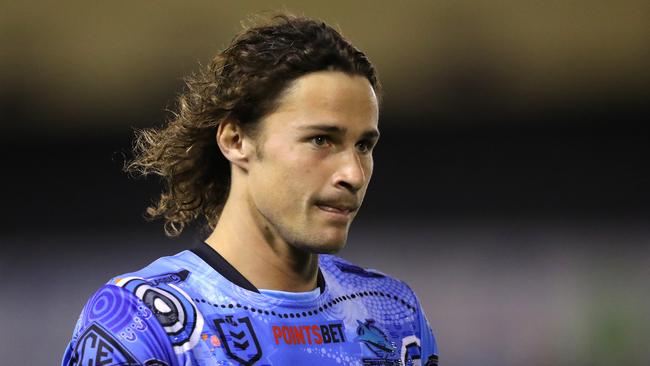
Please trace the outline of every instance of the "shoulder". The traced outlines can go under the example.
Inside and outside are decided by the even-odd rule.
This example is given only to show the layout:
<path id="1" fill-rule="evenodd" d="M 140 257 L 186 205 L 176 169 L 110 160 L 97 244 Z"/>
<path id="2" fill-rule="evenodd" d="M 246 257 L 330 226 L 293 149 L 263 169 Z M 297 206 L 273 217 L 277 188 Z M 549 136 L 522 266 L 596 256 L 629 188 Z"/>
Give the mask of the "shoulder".
<path id="1" fill-rule="evenodd" d="M 338 257 L 330 255 L 321 255 L 320 265 L 331 291 L 334 291 L 335 302 L 339 299 L 347 300 L 351 297 L 356 300 L 360 297 L 365 306 L 363 315 L 366 319 L 364 323 L 359 322 L 358 333 L 372 329 L 377 323 L 396 334 L 401 334 L 403 343 L 402 358 L 405 353 L 412 352 L 426 361 L 426 365 L 437 365 L 437 344 L 417 296 L 407 283 L 376 270 L 364 268 Z"/>
<path id="2" fill-rule="evenodd" d="M 136 364 L 148 360 L 164 360 L 168 363 L 175 359 L 198 343 L 203 325 L 203 319 L 192 299 L 183 288 L 184 283 L 190 276 L 187 253 L 182 252 L 174 256 L 160 258 L 140 270 L 115 276 L 93 294 L 86 303 L 81 313 L 68 348 L 63 364 L 78 364 L 87 359 L 99 360 L 106 351 L 107 357 L 122 361 L 126 364 Z M 109 350 L 90 347 L 98 340 L 102 340 Z"/>
<path id="3" fill-rule="evenodd" d="M 115 276 L 108 281 L 108 283 L 122 287 L 118 283 L 123 283 L 126 278 L 138 278 L 145 279 L 155 284 L 180 282 L 185 280 L 189 274 L 190 269 L 195 268 L 195 257 L 186 250 L 171 256 L 165 256 L 157 259 L 139 270 L 125 273 Z"/>
<path id="4" fill-rule="evenodd" d="M 418 301 L 413 291 L 405 282 L 384 273 L 375 269 L 364 268 L 339 257 L 332 255 L 321 255 L 320 260 L 321 269 L 324 273 L 328 282 L 336 285 L 345 291 L 364 296 L 376 296 L 383 298 L 390 299 L 403 305 L 413 311 L 419 306 Z"/>
<path id="5" fill-rule="evenodd" d="M 198 341 L 204 321 L 192 297 L 192 287 L 187 283 L 195 267 L 195 258 L 187 250 L 172 256 L 162 257 L 143 268 L 137 271 L 123 274 L 112 278 L 107 285 L 119 288 L 133 298 L 142 307 L 149 310 L 155 320 L 161 325 L 173 348 L 175 353 L 181 353 L 194 347 Z"/>
<path id="6" fill-rule="evenodd" d="M 139 364 L 143 362 L 169 361 L 169 354 L 165 351 L 169 348 L 169 342 L 164 330 L 156 319 L 152 311 L 143 304 L 139 299 L 120 287 L 110 284 L 106 284 L 98 289 L 88 300 L 82 311 L 63 359 L 62 365 L 73 365 L 98 363 L 113 361 L 117 364 L 132 365 Z M 142 343 L 143 338 L 148 341 Z"/>

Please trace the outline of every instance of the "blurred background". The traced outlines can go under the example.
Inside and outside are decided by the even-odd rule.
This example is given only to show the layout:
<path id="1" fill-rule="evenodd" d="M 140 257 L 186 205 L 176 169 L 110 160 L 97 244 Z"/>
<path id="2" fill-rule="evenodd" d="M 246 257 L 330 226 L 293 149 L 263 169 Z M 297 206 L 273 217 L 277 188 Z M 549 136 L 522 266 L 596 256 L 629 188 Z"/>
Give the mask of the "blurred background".
<path id="1" fill-rule="evenodd" d="M 647 365 L 650 361 L 650 192 L 650 127 L 650 3 L 641 0 L 515 1 L 318 1 L 238 1 L 5 2 L 0 3 L 0 100 L 3 209 L 0 236 L 1 313 L 0 353 L 5 364 L 58 365 L 82 306 L 94 290 L 112 276 L 142 267 L 158 257 L 190 247 L 198 234 L 192 231 L 173 241 L 163 236 L 161 222 L 145 223 L 141 215 L 160 190 L 157 179 L 132 180 L 120 171 L 131 144 L 133 129 L 161 125 L 182 88 L 182 78 L 227 45 L 248 15 L 284 9 L 324 20 L 336 26 L 377 65 L 385 90 L 385 102 L 380 121 L 382 137 L 375 154 L 375 174 L 342 256 L 364 266 L 379 269 L 408 282 L 418 294 L 438 339 L 442 365 Z"/>

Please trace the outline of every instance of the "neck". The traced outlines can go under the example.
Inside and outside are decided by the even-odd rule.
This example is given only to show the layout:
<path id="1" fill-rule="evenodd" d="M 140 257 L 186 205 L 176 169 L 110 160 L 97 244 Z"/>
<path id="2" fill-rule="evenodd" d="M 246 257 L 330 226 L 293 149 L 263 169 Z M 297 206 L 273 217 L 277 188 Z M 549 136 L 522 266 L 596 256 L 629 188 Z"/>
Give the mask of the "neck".
<path id="1" fill-rule="evenodd" d="M 206 243 L 219 253 L 223 257 L 257 288 L 283 291 L 300 292 L 313 290 L 317 285 L 318 261 L 318 255 L 302 251 L 292 246 L 279 236 L 264 217 L 246 204 L 246 200 L 236 196 L 237 192 L 233 188 L 225 205 L 216 228 L 210 236 L 206 239 Z"/>

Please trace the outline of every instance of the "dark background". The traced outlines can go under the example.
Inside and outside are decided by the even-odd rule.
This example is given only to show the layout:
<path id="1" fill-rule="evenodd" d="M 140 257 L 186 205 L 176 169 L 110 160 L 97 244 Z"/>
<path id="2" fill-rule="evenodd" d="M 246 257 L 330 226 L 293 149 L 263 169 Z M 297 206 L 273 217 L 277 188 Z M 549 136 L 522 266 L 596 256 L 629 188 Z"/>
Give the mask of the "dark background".
<path id="1" fill-rule="evenodd" d="M 195 229 L 177 239 L 164 238 L 161 222 L 145 223 L 141 215 L 160 190 L 157 179 L 133 180 L 120 171 L 129 151 L 134 128 L 162 125 L 182 86 L 181 78 L 226 45 L 249 14 L 283 7 L 333 23 L 376 64 L 386 91 L 380 122 L 382 137 L 376 150 L 374 177 L 342 256 L 407 281 L 418 293 L 438 340 L 443 365 L 641 365 L 650 362 L 647 340 L 650 336 L 650 290 L 650 192 L 648 107 L 650 100 L 650 10 L 646 2 L 625 0 L 528 3 L 509 1 L 495 3 L 464 1 L 423 3 L 336 2 L 319 5 L 246 1 L 237 5 L 208 1 L 40 4 L 5 3 L 0 10 L 0 98 L 3 211 L 0 223 L 3 330 L 0 334 L 0 353 L 7 364 L 57 364 L 84 302 L 97 287 L 114 275 L 140 268 L 156 258 L 186 249 L 197 236 Z"/>

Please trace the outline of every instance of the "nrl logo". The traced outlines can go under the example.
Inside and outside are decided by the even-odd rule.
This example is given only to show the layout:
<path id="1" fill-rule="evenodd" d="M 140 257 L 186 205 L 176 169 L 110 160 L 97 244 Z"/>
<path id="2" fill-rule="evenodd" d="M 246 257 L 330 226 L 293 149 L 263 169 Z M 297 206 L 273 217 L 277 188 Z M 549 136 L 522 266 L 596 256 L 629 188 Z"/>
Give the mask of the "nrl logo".
<path id="1" fill-rule="evenodd" d="M 224 318 L 215 319 L 214 322 L 225 351 L 228 356 L 243 365 L 248 366 L 252 365 L 262 357 L 262 351 L 250 320 L 248 317 L 239 317 L 235 320 L 235 316 L 227 316 Z"/>

